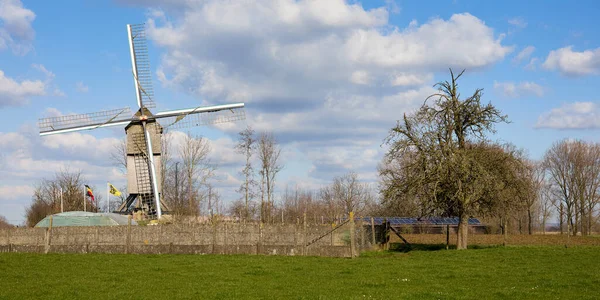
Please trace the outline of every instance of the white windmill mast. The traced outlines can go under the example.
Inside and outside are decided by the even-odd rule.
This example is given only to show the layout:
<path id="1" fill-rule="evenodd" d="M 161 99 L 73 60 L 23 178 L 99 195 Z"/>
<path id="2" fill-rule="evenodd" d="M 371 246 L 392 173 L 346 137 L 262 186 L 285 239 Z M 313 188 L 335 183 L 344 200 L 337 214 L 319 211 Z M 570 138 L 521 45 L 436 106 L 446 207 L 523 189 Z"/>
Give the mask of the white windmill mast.
<path id="1" fill-rule="evenodd" d="M 132 27 L 129 23 L 127 26 L 133 74 L 136 92 L 136 96 L 141 115 L 140 117 L 144 133 L 144 137 L 146 142 L 147 155 L 148 159 L 148 168 L 150 172 L 150 178 L 152 186 L 152 193 L 154 196 L 158 220 L 162 217 L 161 203 L 156 174 L 156 167 L 154 161 L 154 153 L 150 133 L 148 132 L 147 117 L 144 112 L 145 107 L 142 99 L 142 88 L 140 84 L 138 72 L 138 60 L 134 41 L 139 38 L 145 39 L 145 35 L 138 35 L 140 34 L 144 34 L 144 31 L 138 31 L 135 36 L 132 32 Z M 147 59 L 147 48 L 145 49 L 139 49 L 143 54 L 145 50 Z M 144 43 L 142 47 L 147 47 L 144 39 Z M 148 64 L 148 73 L 150 72 Z"/>
<path id="2" fill-rule="evenodd" d="M 40 119 L 38 123 L 41 136 L 101 128 L 113 126 L 126 126 L 127 142 L 126 150 L 127 154 L 128 189 L 129 195 L 119 209 L 120 213 L 129 213 L 133 211 L 131 207 L 137 198 L 138 208 L 146 209 L 149 216 L 160 218 L 165 212 L 162 207 L 168 208 L 161 198 L 159 179 L 160 174 L 157 170 L 161 163 L 161 137 L 164 128 L 181 128 L 235 121 L 245 119 L 244 103 L 237 103 L 164 111 L 153 114 L 147 109 L 155 107 L 147 44 L 144 24 L 131 25 L 128 23 L 127 27 L 138 111 L 133 116 L 129 107 L 92 113 L 45 118 Z M 167 126 L 163 128 L 156 120 L 164 121 Z"/>

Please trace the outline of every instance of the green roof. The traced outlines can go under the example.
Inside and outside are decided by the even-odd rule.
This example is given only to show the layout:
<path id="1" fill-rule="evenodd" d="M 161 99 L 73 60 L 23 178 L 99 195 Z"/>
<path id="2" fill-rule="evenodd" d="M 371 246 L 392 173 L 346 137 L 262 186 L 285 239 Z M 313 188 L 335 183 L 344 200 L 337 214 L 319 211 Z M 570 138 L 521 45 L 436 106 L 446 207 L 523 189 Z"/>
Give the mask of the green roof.
<path id="1" fill-rule="evenodd" d="M 98 213 L 79 211 L 70 211 L 47 216 L 35 225 L 35 227 L 48 227 L 50 216 L 52 216 L 52 227 L 73 226 L 108 226 L 127 225 L 128 221 L 127 216 L 113 213 Z M 130 224 L 137 225 L 137 224 L 133 219 Z"/>

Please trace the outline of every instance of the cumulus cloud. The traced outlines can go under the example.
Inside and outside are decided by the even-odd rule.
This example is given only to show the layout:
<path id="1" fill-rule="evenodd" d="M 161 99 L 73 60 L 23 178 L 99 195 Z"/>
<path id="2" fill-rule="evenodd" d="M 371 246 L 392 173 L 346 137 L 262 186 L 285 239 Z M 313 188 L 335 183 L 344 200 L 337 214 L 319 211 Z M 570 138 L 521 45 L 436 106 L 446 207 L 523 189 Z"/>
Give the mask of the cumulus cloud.
<path id="1" fill-rule="evenodd" d="M 32 96 L 41 96 L 46 94 L 46 83 L 40 80 L 26 80 L 18 81 L 6 76 L 4 72 L 0 69 L 0 108 L 14 106 L 22 106 L 28 103 L 29 98 Z"/>
<path id="2" fill-rule="evenodd" d="M 535 50 L 535 47 L 533 46 L 527 46 L 518 53 L 513 60 L 513 63 L 520 63 L 520 62 L 528 59 Z"/>
<path id="3" fill-rule="evenodd" d="M 29 103 L 30 98 L 34 96 L 44 96 L 48 94 L 49 90 L 52 90 L 51 95 L 60 97 L 65 96 L 64 92 L 57 86 L 54 83 L 55 74 L 49 70 L 44 65 L 38 64 L 32 64 L 31 67 L 43 75 L 43 79 L 27 79 L 18 81 L 5 75 L 5 73 L 0 69 L 0 107 L 19 106 L 23 106 Z"/>
<path id="4" fill-rule="evenodd" d="M 576 76 L 595 75 L 600 74 L 600 48 L 585 50 L 580 52 L 574 51 L 572 46 L 569 46 L 551 51 L 542 65 L 545 69 L 558 71 L 565 76 Z"/>
<path id="5" fill-rule="evenodd" d="M 36 16 L 34 12 L 23 7 L 23 3 L 19 0 L 4 0 L 0 2 L 0 50 L 10 48 L 16 55 L 24 55 L 32 49 L 32 43 L 35 36 L 35 32 L 31 25 Z"/>
<path id="6" fill-rule="evenodd" d="M 566 103 L 543 114 L 539 117 L 535 127 L 538 128 L 566 129 L 595 129 L 600 128 L 600 108 L 597 103 L 589 102 L 576 102 L 572 103 Z"/>
<path id="7" fill-rule="evenodd" d="M 530 96 L 534 96 L 539 97 L 543 96 L 544 92 L 544 88 L 538 84 L 534 82 L 530 82 L 526 81 L 518 83 L 512 82 L 498 82 L 494 81 L 494 89 L 499 92 L 506 97 L 514 98 Z"/>
<path id="8" fill-rule="evenodd" d="M 5 200 L 13 200 L 26 197 L 31 197 L 33 193 L 33 187 L 26 185 L 2 185 L 0 188 L 0 201 Z"/>

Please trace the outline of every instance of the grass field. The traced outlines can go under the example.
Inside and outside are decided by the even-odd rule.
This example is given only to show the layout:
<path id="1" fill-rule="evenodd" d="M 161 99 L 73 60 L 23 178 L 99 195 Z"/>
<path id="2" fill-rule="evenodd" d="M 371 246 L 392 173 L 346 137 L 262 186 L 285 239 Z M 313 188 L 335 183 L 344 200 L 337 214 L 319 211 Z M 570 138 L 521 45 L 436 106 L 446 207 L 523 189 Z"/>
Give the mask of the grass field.
<path id="1" fill-rule="evenodd" d="M 492 247 L 462 251 L 426 251 L 414 250 L 406 253 L 392 252 L 372 252 L 355 259 L 311 257 L 184 255 L 35 254 L 0 253 L 0 299 L 233 299 L 417 299 L 597 299 L 600 294 L 600 248 L 587 246 L 565 248 L 556 246 L 513 246 L 507 247 Z M 429 246 L 415 249 L 434 249 Z"/>

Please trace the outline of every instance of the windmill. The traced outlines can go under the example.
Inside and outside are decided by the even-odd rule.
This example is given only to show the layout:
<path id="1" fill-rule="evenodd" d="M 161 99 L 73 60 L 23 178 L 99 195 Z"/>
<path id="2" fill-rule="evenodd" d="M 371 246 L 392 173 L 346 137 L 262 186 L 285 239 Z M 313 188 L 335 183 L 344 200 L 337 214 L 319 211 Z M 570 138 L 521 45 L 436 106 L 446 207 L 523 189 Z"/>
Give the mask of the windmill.
<path id="1" fill-rule="evenodd" d="M 138 109 L 136 113 L 132 115 L 129 107 L 76 115 L 70 115 L 40 119 L 38 123 L 41 136 L 116 126 L 125 126 L 126 137 L 126 159 L 129 196 L 117 211 L 124 213 L 131 211 L 134 201 L 138 208 L 142 208 L 150 218 L 160 218 L 167 207 L 161 199 L 160 173 L 161 161 L 161 139 L 164 129 L 172 129 L 228 122 L 245 119 L 244 103 L 238 103 L 165 111 L 153 114 L 148 108 L 155 108 L 150 66 L 144 24 L 128 25 L 127 26 L 134 82 Z M 167 126 L 163 127 L 156 121 L 160 120 Z"/>

